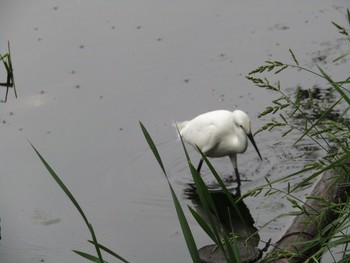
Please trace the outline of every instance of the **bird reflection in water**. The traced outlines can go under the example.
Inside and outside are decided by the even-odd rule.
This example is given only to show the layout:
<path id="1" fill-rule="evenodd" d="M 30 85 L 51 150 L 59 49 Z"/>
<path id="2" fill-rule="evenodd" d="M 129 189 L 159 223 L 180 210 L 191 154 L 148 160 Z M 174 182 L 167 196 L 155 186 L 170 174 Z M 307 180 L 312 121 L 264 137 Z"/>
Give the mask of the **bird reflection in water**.
<path id="1" fill-rule="evenodd" d="M 230 193 L 229 193 L 234 201 L 234 205 L 230 202 L 229 197 L 220 189 L 218 190 L 217 186 L 208 186 L 209 193 L 212 199 L 218 213 L 218 217 L 216 219 L 216 226 L 223 231 L 229 236 L 235 235 L 237 247 L 240 252 L 240 256 L 243 262 L 255 262 L 261 258 L 264 252 L 268 249 L 269 243 L 268 241 L 264 249 L 259 249 L 258 246 L 260 239 L 257 229 L 254 225 L 254 220 L 252 217 L 248 208 L 240 197 L 240 186 L 235 189 L 230 189 Z M 216 244 L 212 244 L 203 247 L 198 251 L 202 261 L 209 263 L 213 262 L 217 263 L 226 262 L 226 258 L 221 250 L 217 248 Z M 187 199 L 191 200 L 194 205 L 194 208 L 203 219 L 207 218 L 205 211 L 201 203 L 195 184 L 188 184 L 188 187 L 184 190 L 184 194 Z"/>

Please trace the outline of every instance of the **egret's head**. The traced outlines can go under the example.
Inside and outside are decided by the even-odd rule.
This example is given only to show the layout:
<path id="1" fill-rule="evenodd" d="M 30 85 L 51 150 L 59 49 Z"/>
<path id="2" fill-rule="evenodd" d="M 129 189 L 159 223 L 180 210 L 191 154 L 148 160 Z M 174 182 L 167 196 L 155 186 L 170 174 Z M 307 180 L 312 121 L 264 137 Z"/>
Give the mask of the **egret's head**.
<path id="1" fill-rule="evenodd" d="M 244 112 L 240 110 L 236 110 L 234 111 L 233 112 L 233 120 L 236 124 L 238 126 L 242 128 L 253 145 L 259 156 L 262 161 L 261 153 L 260 155 L 260 153 L 255 142 L 251 132 L 251 123 L 249 118 L 247 114 Z"/>
<path id="2" fill-rule="evenodd" d="M 240 110 L 236 110 L 234 111 L 233 112 L 233 120 L 236 124 L 238 126 L 242 128 L 246 134 L 251 134 L 251 123 L 249 118 L 247 114 L 244 112 Z"/>

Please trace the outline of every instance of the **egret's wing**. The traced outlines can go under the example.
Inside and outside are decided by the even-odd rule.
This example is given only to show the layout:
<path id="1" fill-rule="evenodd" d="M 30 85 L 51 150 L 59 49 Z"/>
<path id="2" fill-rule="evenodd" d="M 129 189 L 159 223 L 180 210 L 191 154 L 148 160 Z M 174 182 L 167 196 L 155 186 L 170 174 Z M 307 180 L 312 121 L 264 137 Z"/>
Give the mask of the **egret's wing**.
<path id="1" fill-rule="evenodd" d="M 182 133 L 183 139 L 188 143 L 194 146 L 198 146 L 201 150 L 205 154 L 216 147 L 217 143 L 218 143 L 216 135 L 216 126 L 211 124 L 212 125 L 205 125 L 207 126 L 202 125 L 198 126 L 189 126 L 188 129 L 184 129 Z"/>

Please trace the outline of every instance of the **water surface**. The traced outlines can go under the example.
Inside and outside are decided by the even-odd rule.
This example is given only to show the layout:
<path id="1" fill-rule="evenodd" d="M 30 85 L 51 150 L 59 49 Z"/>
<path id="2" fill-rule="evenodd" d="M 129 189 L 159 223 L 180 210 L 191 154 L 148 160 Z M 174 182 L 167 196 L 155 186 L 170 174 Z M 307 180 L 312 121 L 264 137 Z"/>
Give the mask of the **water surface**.
<path id="1" fill-rule="evenodd" d="M 348 1 L 229 1 L 151 1 L 8 1 L 2 1 L 0 5 L 0 52 L 5 53 L 10 39 L 18 96 L 17 100 L 11 92 L 7 103 L 0 103 L 1 157 L 0 212 L 1 222 L 0 261 L 9 263 L 60 262 L 86 262 L 70 250 L 75 249 L 93 253 L 93 249 L 86 241 L 90 237 L 82 219 L 64 194 L 51 178 L 29 145 L 29 139 L 45 157 L 76 197 L 95 228 L 99 241 L 132 262 L 191 262 L 180 228 L 167 184 L 142 135 L 139 125 L 140 120 L 145 124 L 159 148 L 171 182 L 184 208 L 199 247 L 211 243 L 189 214 L 186 205 L 193 204 L 184 193 L 186 186 L 192 182 L 182 149 L 172 124 L 173 120 L 184 120 L 214 109 L 242 109 L 250 115 L 254 131 L 264 125 L 268 118 L 256 118 L 276 95 L 256 87 L 243 76 L 269 59 L 292 62 L 287 49 L 293 49 L 301 64 L 315 69 L 314 63 L 318 62 L 336 78 L 346 76 L 345 60 L 337 66 L 328 63 L 348 48 L 330 22 L 346 24 L 345 14 Z M 284 140 L 276 133 L 259 133 L 255 138 L 264 160 L 260 162 L 253 148 L 249 147 L 247 153 L 239 157 L 239 167 L 243 177 L 250 180 L 242 185 L 243 193 L 265 182 L 265 177 L 273 180 L 301 168 L 309 159 L 295 159 L 305 147 L 310 150 L 310 160 L 318 156 L 310 142 L 305 139 L 298 148 L 290 148 L 298 133 Z M 281 196 L 248 198 L 245 202 L 255 222 L 255 227 L 259 229 L 277 214 L 290 211 L 290 204 Z M 299 72 L 291 72 L 279 75 L 283 89 L 292 95 L 298 84 L 307 88 L 317 84 L 327 88 L 318 78 Z M 282 219 L 273 222 L 260 231 L 261 240 L 278 240 L 290 219 Z M 212 161 L 214 165 L 223 176 L 232 174 L 230 162 L 226 159 Z M 208 183 L 214 181 L 204 167 L 203 176 Z M 310 189 L 306 188 L 295 194 L 301 197 L 306 196 Z M 199 158 L 191 148 L 190 154 L 195 163 Z M 293 178 L 290 183 L 295 184 L 302 178 Z M 288 187 L 285 183 L 277 186 L 281 189 Z"/>

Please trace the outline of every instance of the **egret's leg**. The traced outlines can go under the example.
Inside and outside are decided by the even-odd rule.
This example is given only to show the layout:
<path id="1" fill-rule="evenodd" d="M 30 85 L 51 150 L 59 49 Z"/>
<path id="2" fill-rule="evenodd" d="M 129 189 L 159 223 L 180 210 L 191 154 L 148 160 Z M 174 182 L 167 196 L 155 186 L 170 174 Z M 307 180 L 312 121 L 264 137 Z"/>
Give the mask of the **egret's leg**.
<path id="1" fill-rule="evenodd" d="M 7 86 L 6 89 L 5 101 L 4 102 L 8 101 L 7 100 L 9 88 L 9 86 Z M 6 83 L 7 85 L 9 84 L 7 83 Z"/>
<path id="2" fill-rule="evenodd" d="M 238 186 L 241 186 L 241 182 L 239 173 L 237 168 L 236 166 L 235 171 L 236 177 Z"/>
<path id="3" fill-rule="evenodd" d="M 231 160 L 232 166 L 233 166 L 237 181 L 238 186 L 242 185 L 241 184 L 240 176 L 238 171 L 237 164 L 237 155 L 235 154 L 233 154 L 229 156 L 230 160 Z"/>
<path id="4" fill-rule="evenodd" d="M 203 163 L 203 159 L 200 159 L 197 169 L 197 171 L 199 174 Z"/>

